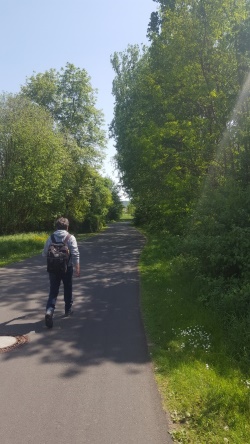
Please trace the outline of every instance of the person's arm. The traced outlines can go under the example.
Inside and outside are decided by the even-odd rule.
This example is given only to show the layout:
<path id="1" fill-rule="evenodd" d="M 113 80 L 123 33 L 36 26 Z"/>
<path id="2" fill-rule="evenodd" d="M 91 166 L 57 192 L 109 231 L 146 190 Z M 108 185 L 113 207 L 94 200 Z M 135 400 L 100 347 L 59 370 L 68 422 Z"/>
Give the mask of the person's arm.
<path id="1" fill-rule="evenodd" d="M 80 263 L 77 263 L 74 268 L 74 273 L 76 277 L 80 277 Z"/>
<path id="2" fill-rule="evenodd" d="M 74 275 L 77 277 L 81 276 L 80 275 L 80 255 L 76 239 L 72 234 L 69 241 L 69 245 L 72 258 L 72 262 L 74 267 Z"/>

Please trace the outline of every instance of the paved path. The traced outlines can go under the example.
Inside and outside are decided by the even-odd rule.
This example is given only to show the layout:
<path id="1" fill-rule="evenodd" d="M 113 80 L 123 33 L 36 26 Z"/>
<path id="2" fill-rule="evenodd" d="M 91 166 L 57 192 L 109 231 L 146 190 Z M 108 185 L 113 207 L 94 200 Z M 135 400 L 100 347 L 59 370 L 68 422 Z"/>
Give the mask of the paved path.
<path id="1" fill-rule="evenodd" d="M 74 280 L 74 317 L 63 318 L 64 309 L 62 293 L 59 294 L 53 329 L 49 330 L 44 326 L 44 308 L 47 297 L 48 279 L 43 258 L 37 257 L 0 269 L 0 335 L 28 335 L 29 342 L 10 352 L 0 354 L 0 444 L 41 444 L 51 442 L 58 444 L 165 444 L 172 442 L 168 434 L 166 417 L 162 410 L 148 355 L 139 306 L 139 286 L 137 268 L 138 259 L 144 241 L 141 235 L 127 223 L 112 224 L 106 231 L 80 244 L 82 277 Z"/>

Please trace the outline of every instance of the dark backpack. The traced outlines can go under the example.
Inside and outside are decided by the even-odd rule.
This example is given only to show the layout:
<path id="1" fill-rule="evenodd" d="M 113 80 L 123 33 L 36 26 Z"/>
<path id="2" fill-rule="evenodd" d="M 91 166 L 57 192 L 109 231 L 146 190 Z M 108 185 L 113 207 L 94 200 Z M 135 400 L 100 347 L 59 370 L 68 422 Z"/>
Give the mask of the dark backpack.
<path id="1" fill-rule="evenodd" d="M 64 240 L 60 242 L 56 242 L 54 234 L 51 234 L 51 243 L 49 246 L 47 256 L 47 272 L 57 274 L 62 274 L 66 273 L 70 256 L 70 251 L 68 245 L 68 241 L 71 236 L 69 233 Z"/>

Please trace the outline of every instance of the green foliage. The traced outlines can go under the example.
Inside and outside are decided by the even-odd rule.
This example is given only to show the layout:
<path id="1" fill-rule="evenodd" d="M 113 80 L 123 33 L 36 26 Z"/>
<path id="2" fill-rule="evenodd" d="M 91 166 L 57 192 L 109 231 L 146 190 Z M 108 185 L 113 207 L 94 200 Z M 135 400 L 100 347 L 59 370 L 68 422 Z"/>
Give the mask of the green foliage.
<path id="1" fill-rule="evenodd" d="M 62 137 L 53 127 L 53 121 L 45 110 L 33 104 L 28 100 L 18 96 L 8 96 L 1 99 L 0 108 L 0 137 L 1 141 L 0 154 L 0 172 L 1 232 L 12 232 L 16 230 L 21 231 L 34 227 L 39 228 L 42 221 L 46 220 L 50 221 L 63 205 L 63 195 L 61 187 L 65 168 L 69 161 L 69 156 L 64 149 Z M 53 165 L 52 170 L 47 166 Z"/>
<path id="2" fill-rule="evenodd" d="M 91 225 L 91 230 L 99 229 L 103 225 L 111 203 L 111 193 L 107 181 L 101 177 L 98 171 L 102 157 L 102 150 L 105 145 L 105 135 L 102 128 L 104 116 L 95 108 L 96 98 L 89 77 L 86 72 L 69 63 L 59 72 L 52 70 L 32 76 L 21 89 L 21 94 L 13 96 L 9 94 L 1 96 L 0 109 L 0 233 L 13 233 L 41 229 L 50 230 L 55 219 L 62 214 L 70 219 L 71 227 L 80 228 L 85 219 L 99 220 Z"/>
<path id="3" fill-rule="evenodd" d="M 159 385 L 164 404 L 171 416 L 172 424 L 171 433 L 176 442 L 197 444 L 204 443 L 232 442 L 240 444 L 249 442 L 250 437 L 249 418 L 250 410 L 249 405 L 249 359 L 246 367 L 245 355 L 241 353 L 235 354 L 235 343 L 232 343 L 232 337 L 221 321 L 221 314 L 204 305 L 199 296 L 207 284 L 197 280 L 197 259 L 183 252 L 183 238 L 165 233 L 158 236 L 150 235 L 140 261 L 143 318 L 145 323 L 149 341 L 150 352 L 154 365 L 156 379 Z M 235 341 L 240 342 L 237 327 L 234 331 Z"/>
<path id="4" fill-rule="evenodd" d="M 202 1 L 179 0 L 171 1 L 159 0 L 160 9 L 148 28 L 151 41 L 149 49 L 129 46 L 124 53 L 113 55 L 112 62 L 116 76 L 113 83 L 113 92 L 115 99 L 114 119 L 111 128 L 116 141 L 117 153 L 116 159 L 124 185 L 135 205 L 135 223 L 145 227 L 152 232 L 179 234 L 183 238 L 178 262 L 195 264 L 195 274 L 193 278 L 200 286 L 199 301 L 218 313 L 234 347 L 235 356 L 242 355 L 248 364 L 250 358 L 249 337 L 249 262 L 249 240 L 250 128 L 250 115 L 249 76 L 250 55 L 249 46 L 245 39 L 249 32 L 249 2 L 224 0 Z"/>
<path id="5" fill-rule="evenodd" d="M 151 46 L 147 49 L 129 46 L 126 52 L 113 55 L 112 64 L 116 74 L 113 84 L 113 93 L 115 97 L 115 110 L 111 130 L 116 141 L 117 153 L 116 159 L 125 188 L 137 203 L 139 219 L 147 221 L 153 227 L 165 227 L 180 233 L 184 230 L 185 224 L 202 189 L 203 180 L 213 165 L 214 172 L 225 175 L 234 168 L 235 172 L 241 168 L 247 173 L 246 153 L 248 133 L 246 129 L 246 119 L 242 117 L 242 108 L 236 115 L 233 111 L 246 71 L 247 50 L 238 51 L 238 44 L 242 39 L 241 35 L 246 24 L 246 10 L 244 1 L 233 3 L 228 0 L 212 2 L 193 2 L 176 0 L 175 2 L 161 2 L 160 19 L 160 30 L 153 33 Z M 235 123 L 241 123 L 241 148 L 235 138 Z M 230 145 L 224 130 L 229 126 L 230 118 L 232 127 Z M 216 155 L 220 146 L 220 155 Z"/>
<path id="6" fill-rule="evenodd" d="M 84 221 L 83 226 L 84 230 L 90 232 L 97 231 L 101 230 L 106 223 L 109 211 L 113 204 L 112 193 L 110 187 L 110 180 L 102 177 L 93 171 L 92 174 L 91 181 L 92 187 L 94 191 L 92 194 L 90 201 L 89 209 Z"/>
<path id="7" fill-rule="evenodd" d="M 119 187 L 111 180 L 107 180 L 107 183 L 111 192 L 112 197 L 112 201 L 110 204 L 106 218 L 107 221 L 117 221 L 119 220 L 121 216 L 123 211 L 123 207 L 119 194 Z"/>
<path id="8" fill-rule="evenodd" d="M 74 139 L 81 150 L 81 160 L 92 165 L 99 161 L 102 156 L 101 150 L 105 145 L 105 135 L 102 128 L 104 120 L 102 112 L 96 109 L 95 105 L 96 103 L 95 91 L 90 84 L 90 78 L 85 69 L 76 68 L 73 64 L 67 63 L 65 68 L 61 68 L 59 72 L 53 69 L 31 76 L 21 90 L 23 95 L 30 98 L 34 102 L 48 110 L 60 129 Z"/>
<path id="9" fill-rule="evenodd" d="M 200 282 L 201 288 L 199 299 L 204 304 L 217 312 L 231 342 L 236 357 L 240 356 L 241 362 L 248 366 L 250 358 L 249 336 L 250 318 L 249 293 L 250 263 L 250 241 L 249 216 L 250 212 L 249 187 L 244 190 L 239 184 L 228 181 L 223 185 L 203 196 L 197 208 L 187 229 L 187 235 L 183 240 L 182 251 L 197 261 L 195 281 Z"/>

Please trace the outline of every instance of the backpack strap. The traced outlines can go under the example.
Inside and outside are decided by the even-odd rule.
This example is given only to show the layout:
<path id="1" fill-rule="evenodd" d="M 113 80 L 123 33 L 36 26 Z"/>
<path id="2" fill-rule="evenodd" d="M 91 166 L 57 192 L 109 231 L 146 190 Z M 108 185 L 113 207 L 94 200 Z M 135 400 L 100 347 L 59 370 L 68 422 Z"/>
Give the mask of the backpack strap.
<path id="1" fill-rule="evenodd" d="M 68 243 L 69 238 L 70 240 L 71 235 L 72 234 L 68 233 L 63 242 L 64 244 Z"/>
<path id="2" fill-rule="evenodd" d="M 68 244 L 68 240 L 70 239 L 71 235 L 72 234 L 68 233 L 63 242 L 65 245 Z M 69 261 L 71 257 L 71 253 L 68 245 L 69 253 Z"/>
<path id="3" fill-rule="evenodd" d="M 55 238 L 54 234 L 51 234 L 51 239 L 52 243 L 57 243 Z"/>

